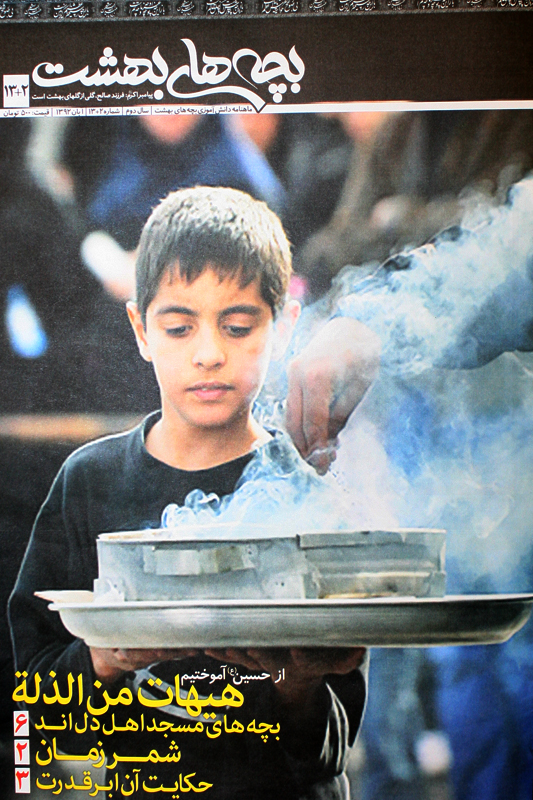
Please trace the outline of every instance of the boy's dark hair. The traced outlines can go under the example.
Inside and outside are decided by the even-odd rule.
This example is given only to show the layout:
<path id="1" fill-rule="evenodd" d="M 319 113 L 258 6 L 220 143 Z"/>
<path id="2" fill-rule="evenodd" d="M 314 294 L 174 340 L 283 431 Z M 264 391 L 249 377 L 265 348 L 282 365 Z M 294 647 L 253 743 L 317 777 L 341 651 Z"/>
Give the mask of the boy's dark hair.
<path id="1" fill-rule="evenodd" d="M 241 191 L 227 188 L 198 186 L 176 191 L 168 195 L 154 210 L 145 225 L 141 235 L 136 265 L 137 305 L 144 323 L 148 306 L 157 293 L 162 277 L 167 270 L 177 269 L 180 276 L 191 283 L 210 265 L 220 277 L 239 275 L 242 289 L 259 277 L 261 296 L 270 306 L 274 315 L 283 305 L 291 272 L 291 259 L 290 246 L 279 218 L 262 202 Z"/>

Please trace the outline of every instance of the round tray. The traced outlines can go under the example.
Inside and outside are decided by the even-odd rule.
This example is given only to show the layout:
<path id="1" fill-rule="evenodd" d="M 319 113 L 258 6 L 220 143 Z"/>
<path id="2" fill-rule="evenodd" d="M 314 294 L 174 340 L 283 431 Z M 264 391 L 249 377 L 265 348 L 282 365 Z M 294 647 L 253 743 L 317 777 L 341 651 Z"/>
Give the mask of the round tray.
<path id="1" fill-rule="evenodd" d="M 92 592 L 39 592 L 40 597 L 52 601 L 50 608 L 59 612 L 66 629 L 92 647 L 149 648 L 174 647 L 258 647 L 369 646 L 390 647 L 481 644 L 499 643 L 507 640 L 526 623 L 531 613 L 533 594 L 467 595 L 438 598 L 390 597 L 385 598 L 276 601 L 271 600 L 141 601 L 101 605 L 93 602 Z"/>

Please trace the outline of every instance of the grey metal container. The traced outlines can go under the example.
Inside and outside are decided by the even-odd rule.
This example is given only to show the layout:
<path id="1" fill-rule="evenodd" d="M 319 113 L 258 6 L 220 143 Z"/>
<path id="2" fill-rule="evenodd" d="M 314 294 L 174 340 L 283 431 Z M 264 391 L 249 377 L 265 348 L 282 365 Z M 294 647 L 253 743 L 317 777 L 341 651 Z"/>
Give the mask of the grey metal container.
<path id="1" fill-rule="evenodd" d="M 299 547 L 305 554 L 309 566 L 316 569 L 318 597 L 358 597 L 398 595 L 424 597 L 445 596 L 445 531 L 434 529 L 398 529 L 385 531 L 379 530 L 370 531 L 303 533 L 299 535 Z"/>
<path id="2" fill-rule="evenodd" d="M 445 588 L 444 558 L 445 532 L 438 530 L 409 530 L 285 534 L 268 527 L 224 523 L 210 526 L 184 526 L 174 530 L 166 529 L 121 533 L 104 533 L 97 540 L 99 576 L 94 585 L 96 602 L 197 599 L 295 599 L 346 596 L 443 596 Z"/>
<path id="3" fill-rule="evenodd" d="M 309 573 L 303 553 L 298 549 L 295 537 L 284 535 L 260 526 L 243 526 L 224 523 L 212 526 L 183 526 L 176 530 L 166 529 L 136 532 L 103 534 L 97 539 L 99 577 L 95 584 L 95 599 L 116 595 L 116 599 L 141 600 L 212 599 L 238 597 L 244 599 L 269 598 L 303 598 L 307 596 L 305 585 Z"/>

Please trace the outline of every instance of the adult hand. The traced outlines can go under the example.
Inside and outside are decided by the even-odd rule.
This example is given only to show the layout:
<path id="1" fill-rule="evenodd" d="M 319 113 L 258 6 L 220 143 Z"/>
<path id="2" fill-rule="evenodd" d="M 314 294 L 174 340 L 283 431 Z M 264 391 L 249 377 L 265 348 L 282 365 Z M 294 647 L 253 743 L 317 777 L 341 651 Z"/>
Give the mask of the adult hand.
<path id="1" fill-rule="evenodd" d="M 172 660 L 178 660 L 196 655 L 198 651 L 192 648 L 154 649 L 90 648 L 90 652 L 95 672 L 98 678 L 105 683 L 110 683 L 116 680 L 122 673 L 137 670 L 157 662 Z"/>
<path id="2" fill-rule="evenodd" d="M 375 378 L 379 367 L 380 338 L 362 323 L 350 318 L 334 318 L 325 324 L 311 341 L 290 363 L 288 369 L 288 391 L 286 417 L 287 429 L 301 455 L 321 474 L 325 474 L 336 456 L 337 436 Z"/>

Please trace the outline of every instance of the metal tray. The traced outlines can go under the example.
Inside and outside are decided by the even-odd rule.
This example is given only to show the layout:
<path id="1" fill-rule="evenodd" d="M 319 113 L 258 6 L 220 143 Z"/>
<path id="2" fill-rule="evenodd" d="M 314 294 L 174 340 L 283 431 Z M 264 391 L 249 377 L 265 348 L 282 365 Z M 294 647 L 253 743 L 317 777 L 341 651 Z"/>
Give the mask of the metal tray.
<path id="1" fill-rule="evenodd" d="M 390 597 L 360 599 L 288 600 L 233 600 L 135 601 L 104 605 L 94 603 L 92 592 L 38 592 L 40 597 L 52 601 L 51 609 L 58 611 L 65 626 L 71 633 L 95 647 L 148 648 L 175 647 L 240 647 L 283 646 L 287 647 L 338 646 L 370 646 L 389 647 L 484 644 L 505 642 L 526 623 L 531 613 L 533 594 L 467 595 L 438 598 Z"/>

